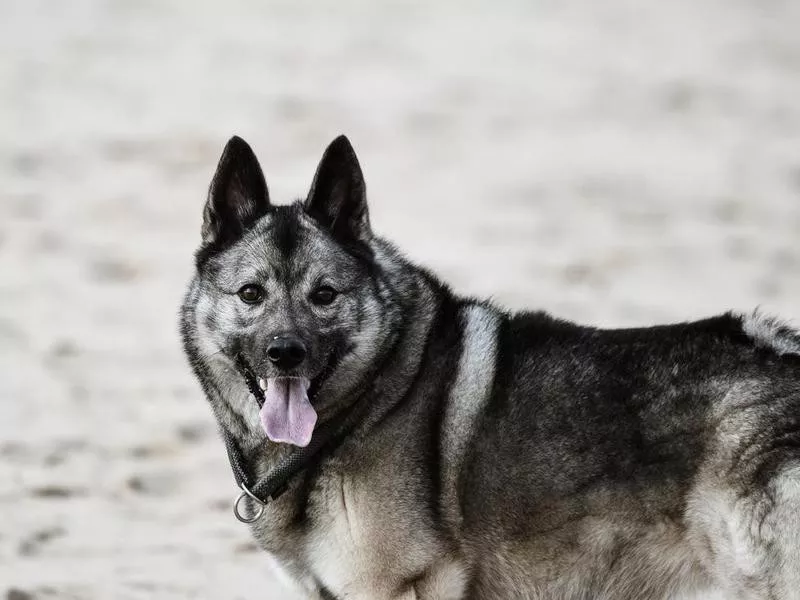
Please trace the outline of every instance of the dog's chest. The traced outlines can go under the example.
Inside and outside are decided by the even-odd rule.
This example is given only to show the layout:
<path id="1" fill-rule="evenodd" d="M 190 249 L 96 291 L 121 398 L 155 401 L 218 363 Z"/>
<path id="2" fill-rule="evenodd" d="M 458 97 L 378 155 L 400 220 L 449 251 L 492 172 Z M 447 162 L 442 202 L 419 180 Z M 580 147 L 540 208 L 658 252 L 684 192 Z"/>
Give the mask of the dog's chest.
<path id="1" fill-rule="evenodd" d="M 408 494 L 408 490 L 392 490 L 384 479 L 354 478 L 336 476 L 322 481 L 309 507 L 315 521 L 305 540 L 304 554 L 310 570 L 323 585 L 338 597 L 380 599 L 400 598 L 407 594 L 414 580 L 424 573 L 441 553 L 440 545 L 433 533 L 421 524 L 417 505 Z"/>

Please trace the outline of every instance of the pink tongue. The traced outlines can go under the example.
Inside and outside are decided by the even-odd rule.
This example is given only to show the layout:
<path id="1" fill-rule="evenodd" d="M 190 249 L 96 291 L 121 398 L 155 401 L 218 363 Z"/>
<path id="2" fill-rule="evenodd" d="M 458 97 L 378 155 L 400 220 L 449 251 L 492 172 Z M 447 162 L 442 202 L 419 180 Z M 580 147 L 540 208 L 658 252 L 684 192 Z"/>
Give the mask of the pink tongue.
<path id="1" fill-rule="evenodd" d="M 310 442 L 315 424 L 318 417 L 308 398 L 307 391 L 311 381 L 305 378 L 294 378 L 280 377 L 268 379 L 264 405 L 261 409 L 260 414 L 261 423 L 267 436 L 271 441 L 290 443 L 303 448 Z"/>

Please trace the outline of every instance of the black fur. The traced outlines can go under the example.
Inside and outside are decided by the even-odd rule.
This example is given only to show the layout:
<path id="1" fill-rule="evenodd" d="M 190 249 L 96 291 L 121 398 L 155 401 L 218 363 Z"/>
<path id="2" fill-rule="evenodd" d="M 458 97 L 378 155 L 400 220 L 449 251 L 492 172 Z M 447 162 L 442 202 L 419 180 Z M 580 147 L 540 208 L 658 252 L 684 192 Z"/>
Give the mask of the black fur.
<path id="1" fill-rule="evenodd" d="M 235 241 L 270 209 L 268 190 L 262 170 L 250 146 L 241 138 L 234 136 L 230 140 L 223 151 L 214 177 L 210 185 L 204 216 L 202 231 L 203 244 L 196 254 L 196 263 L 200 268 L 210 255 L 227 247 Z"/>

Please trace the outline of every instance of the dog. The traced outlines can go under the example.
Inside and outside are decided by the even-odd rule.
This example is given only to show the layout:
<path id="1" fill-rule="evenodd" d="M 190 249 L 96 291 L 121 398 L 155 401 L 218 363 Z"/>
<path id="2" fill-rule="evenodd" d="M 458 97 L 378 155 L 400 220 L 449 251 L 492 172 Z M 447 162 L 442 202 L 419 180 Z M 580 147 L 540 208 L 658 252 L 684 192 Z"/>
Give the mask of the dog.
<path id="1" fill-rule="evenodd" d="M 255 539 L 308 599 L 422 600 L 491 599 L 661 599 L 716 590 L 734 599 L 799 599 L 800 583 L 800 335 L 784 323 L 761 313 L 728 313 L 696 322 L 631 329 L 601 329 L 579 325 L 541 312 L 509 313 L 488 302 L 458 296 L 430 272 L 412 263 L 371 229 L 363 174 L 351 143 L 341 135 L 325 150 L 307 197 L 288 205 L 272 204 L 260 165 L 249 144 L 235 136 L 227 143 L 209 189 L 193 276 L 180 312 L 184 350 L 216 417 L 242 491 L 236 515 L 249 522 Z M 268 498 L 247 486 L 267 478 Z"/>

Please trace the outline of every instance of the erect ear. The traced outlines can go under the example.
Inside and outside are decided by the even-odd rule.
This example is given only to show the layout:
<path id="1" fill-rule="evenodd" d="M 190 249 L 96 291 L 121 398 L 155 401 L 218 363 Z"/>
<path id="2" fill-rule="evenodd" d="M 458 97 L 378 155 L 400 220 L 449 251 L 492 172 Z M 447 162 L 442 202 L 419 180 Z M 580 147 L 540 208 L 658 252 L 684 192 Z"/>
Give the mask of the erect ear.
<path id="1" fill-rule="evenodd" d="M 331 142 L 325 151 L 318 167 L 305 204 L 305 211 L 339 239 L 354 241 L 366 241 L 370 235 L 370 230 L 366 198 L 366 188 L 362 172 L 353 147 L 345 136 L 341 135 Z"/>
<path id="2" fill-rule="evenodd" d="M 257 159 L 250 146 L 238 136 L 234 136 L 226 144 L 211 183 L 205 208 L 202 229 L 203 244 L 226 244 L 238 238 L 259 218 L 269 212 L 270 204 L 265 179 Z"/>

